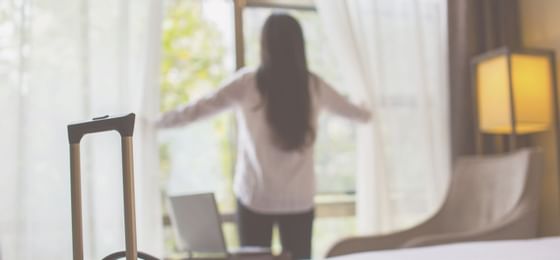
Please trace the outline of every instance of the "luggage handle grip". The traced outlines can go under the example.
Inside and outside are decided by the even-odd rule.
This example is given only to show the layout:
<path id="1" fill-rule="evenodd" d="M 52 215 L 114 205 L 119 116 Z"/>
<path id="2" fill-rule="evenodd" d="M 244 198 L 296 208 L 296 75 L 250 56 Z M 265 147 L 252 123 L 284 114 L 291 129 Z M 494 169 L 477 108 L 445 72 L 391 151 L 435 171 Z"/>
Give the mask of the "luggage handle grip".
<path id="1" fill-rule="evenodd" d="M 68 125 L 68 136 L 70 144 L 75 144 L 80 142 L 82 137 L 87 134 L 108 131 L 115 130 L 120 133 L 121 137 L 132 137 L 134 129 L 135 113 L 129 113 L 129 114 L 117 116 L 111 116 L 107 115 L 93 118 L 93 120 L 74 123 Z"/>

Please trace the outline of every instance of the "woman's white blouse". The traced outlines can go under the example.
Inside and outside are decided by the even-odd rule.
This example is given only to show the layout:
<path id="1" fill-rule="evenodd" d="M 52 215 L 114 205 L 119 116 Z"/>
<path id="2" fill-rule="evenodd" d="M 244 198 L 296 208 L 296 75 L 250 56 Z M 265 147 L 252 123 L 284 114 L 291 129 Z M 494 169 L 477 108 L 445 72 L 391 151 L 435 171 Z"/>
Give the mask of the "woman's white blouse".
<path id="1" fill-rule="evenodd" d="M 162 114 L 156 123 L 158 127 L 163 128 L 182 126 L 218 113 L 230 108 L 235 111 L 237 120 L 238 146 L 237 160 L 234 181 L 234 192 L 243 205 L 259 213 L 294 213 L 306 211 L 312 209 L 314 204 L 313 200 L 315 192 L 314 167 L 314 154 L 312 145 L 296 151 L 285 151 L 274 144 L 271 131 L 266 119 L 265 107 L 261 105 L 262 100 L 256 85 L 256 71 L 247 69 L 243 69 L 236 73 L 233 77 L 214 93 L 206 97 L 172 111 Z M 323 109 L 352 120 L 364 122 L 368 121 L 370 117 L 370 112 L 353 104 L 348 99 L 338 93 L 324 81 L 315 75 L 311 73 L 310 84 L 313 112 L 312 119 L 315 126 L 319 112 Z"/>

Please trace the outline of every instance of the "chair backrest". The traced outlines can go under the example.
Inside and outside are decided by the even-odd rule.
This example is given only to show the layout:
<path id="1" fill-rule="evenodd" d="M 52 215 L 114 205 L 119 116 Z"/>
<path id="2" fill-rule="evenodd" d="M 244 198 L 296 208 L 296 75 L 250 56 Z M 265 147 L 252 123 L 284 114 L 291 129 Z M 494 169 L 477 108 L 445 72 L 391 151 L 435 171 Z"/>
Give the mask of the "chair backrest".
<path id="1" fill-rule="evenodd" d="M 178 246 L 180 250 L 193 253 L 207 253 L 228 255 L 227 249 L 224 238 L 219 214 L 213 193 L 200 193 L 198 194 L 190 194 L 171 196 L 169 198 L 170 206 L 170 214 Z"/>
<path id="2" fill-rule="evenodd" d="M 534 183 L 533 179 L 540 178 L 539 172 L 531 172 L 536 168 L 531 166 L 532 158 L 538 152 L 531 149 L 523 149 L 518 151 L 501 155 L 467 157 L 459 159 L 452 177 L 447 196 L 439 215 L 441 228 L 447 232 L 456 232 L 477 229 L 499 221 L 512 211 L 525 197 L 530 196 L 537 197 L 536 193 L 529 183 Z"/>

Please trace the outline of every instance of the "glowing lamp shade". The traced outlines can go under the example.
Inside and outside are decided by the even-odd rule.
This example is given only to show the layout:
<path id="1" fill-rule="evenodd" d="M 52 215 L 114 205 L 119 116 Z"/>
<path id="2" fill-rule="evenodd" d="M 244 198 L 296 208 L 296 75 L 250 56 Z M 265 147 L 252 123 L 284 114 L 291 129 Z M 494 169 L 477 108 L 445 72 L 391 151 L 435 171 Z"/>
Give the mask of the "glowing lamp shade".
<path id="1" fill-rule="evenodd" d="M 473 63 L 474 67 L 479 130 L 483 133 L 494 134 L 527 134 L 545 131 L 550 128 L 552 121 L 552 87 L 553 82 L 552 73 L 552 62 L 550 52 L 542 51 L 522 51 L 518 52 L 505 49 L 501 49 L 475 58 Z"/>

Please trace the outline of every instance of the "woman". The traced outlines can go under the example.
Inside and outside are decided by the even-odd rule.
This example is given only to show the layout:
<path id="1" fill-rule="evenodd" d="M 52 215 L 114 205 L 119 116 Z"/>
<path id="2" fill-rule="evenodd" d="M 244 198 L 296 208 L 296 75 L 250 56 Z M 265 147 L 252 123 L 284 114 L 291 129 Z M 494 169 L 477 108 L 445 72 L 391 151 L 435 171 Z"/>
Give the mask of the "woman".
<path id="1" fill-rule="evenodd" d="M 271 246 L 273 225 L 278 224 L 283 250 L 289 251 L 295 259 L 309 258 L 311 253 L 311 240 L 314 215 L 314 204 L 313 200 L 315 187 L 313 149 L 316 132 L 317 116 L 322 108 L 346 118 L 364 122 L 369 120 L 370 115 L 368 111 L 352 104 L 316 75 L 310 73 L 307 66 L 302 29 L 294 18 L 285 14 L 273 14 L 266 20 L 261 37 L 261 63 L 257 71 L 244 69 L 239 72 L 214 94 L 179 109 L 163 114 L 158 121 L 159 127 L 171 127 L 183 125 L 215 114 L 226 109 L 231 108 L 235 110 L 238 124 L 238 152 L 234 188 L 238 203 L 237 217 L 241 246 Z"/>

